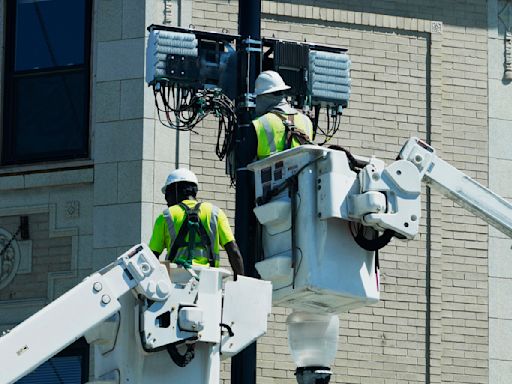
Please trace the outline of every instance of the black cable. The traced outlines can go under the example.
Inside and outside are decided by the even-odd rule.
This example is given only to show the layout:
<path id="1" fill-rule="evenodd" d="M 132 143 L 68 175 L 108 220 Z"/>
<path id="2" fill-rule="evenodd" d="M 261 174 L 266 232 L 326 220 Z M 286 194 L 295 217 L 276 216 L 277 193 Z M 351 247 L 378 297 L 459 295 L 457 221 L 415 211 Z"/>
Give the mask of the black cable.
<path id="1" fill-rule="evenodd" d="M 335 136 L 339 129 L 341 125 L 341 119 L 340 114 L 336 113 L 335 107 L 326 106 L 326 123 L 327 127 L 324 130 L 319 124 L 320 106 L 315 104 L 315 112 L 313 125 L 314 129 L 314 139 L 316 139 L 316 136 L 320 134 L 325 139 L 317 145 L 322 146 L 326 144 Z"/>
<path id="2" fill-rule="evenodd" d="M 193 344 L 187 344 L 186 351 L 182 354 L 180 354 L 177 348 L 177 344 L 170 344 L 166 346 L 166 348 L 171 358 L 176 365 L 180 367 L 184 367 L 192 361 L 195 356 L 195 343 Z"/>
<path id="3" fill-rule="evenodd" d="M 363 161 L 358 160 L 352 155 L 350 151 L 343 147 L 338 145 L 329 145 L 328 148 L 331 149 L 342 151 L 345 153 L 349 162 L 349 166 L 351 170 L 357 173 L 359 173 L 361 169 L 365 167 L 367 163 Z"/>
<path id="4" fill-rule="evenodd" d="M 296 173 L 285 180 L 277 187 L 268 191 L 264 195 L 257 198 L 256 202 L 258 206 L 263 205 L 269 202 L 271 198 L 279 194 L 287 188 L 289 188 L 292 182 L 293 178 L 297 177 L 297 181 L 299 175 L 304 169 L 325 157 L 323 154 L 319 156 L 307 163 L 299 169 L 298 169 Z"/>
<path id="5" fill-rule="evenodd" d="M 315 105 L 314 108 L 313 130 L 313 135 L 312 140 L 314 141 L 316 137 L 318 128 L 319 128 L 318 125 L 319 118 L 321 107 L 320 105 Z"/>
<path id="6" fill-rule="evenodd" d="M 188 88 L 181 89 L 181 96 L 177 91 L 175 85 L 168 85 L 164 84 L 160 84 L 160 89 L 154 89 L 155 104 L 160 122 L 165 126 L 182 131 L 189 131 L 198 133 L 193 129 L 209 115 L 214 115 L 219 121 L 217 133 L 217 139 L 215 152 L 219 160 L 223 160 L 228 153 L 232 151 L 234 143 L 235 129 L 237 122 L 236 112 L 233 102 L 225 95 L 217 89 L 201 90 L 195 90 Z M 164 123 L 162 118 L 161 113 L 165 114 L 166 123 Z M 163 107 L 161 107 L 157 97 L 160 97 Z"/>
<path id="7" fill-rule="evenodd" d="M 353 228 L 353 222 L 349 222 L 349 227 L 352 235 L 356 243 L 362 248 L 370 252 L 377 251 L 387 245 L 396 234 L 394 230 L 386 229 L 380 236 L 378 231 L 370 227 L 363 226 L 362 224 L 358 224 L 357 230 Z M 373 238 L 367 238 L 365 235 L 365 230 L 370 230 L 371 234 Z"/>

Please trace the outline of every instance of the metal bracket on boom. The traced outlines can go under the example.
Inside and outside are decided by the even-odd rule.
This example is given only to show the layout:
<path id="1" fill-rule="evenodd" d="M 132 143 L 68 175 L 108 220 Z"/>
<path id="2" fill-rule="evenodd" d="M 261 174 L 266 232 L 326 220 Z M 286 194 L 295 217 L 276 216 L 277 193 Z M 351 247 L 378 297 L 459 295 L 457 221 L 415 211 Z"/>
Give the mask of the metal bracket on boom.
<path id="1" fill-rule="evenodd" d="M 411 164 L 404 160 L 395 161 L 386 168 L 381 160 L 372 158 L 359 174 L 360 194 L 349 195 L 348 204 L 350 218 L 356 221 L 360 221 L 363 225 L 372 227 L 379 231 L 392 230 L 406 238 L 411 239 L 418 233 L 421 210 L 420 201 L 421 188 L 418 170 Z"/>
<path id="2" fill-rule="evenodd" d="M 146 246 L 141 244 L 118 258 L 118 263 L 136 280 L 137 284 L 135 288 L 138 293 L 151 300 L 156 301 L 160 301 L 164 300 L 169 296 L 170 288 L 170 284 L 169 277 L 165 269 L 158 261 L 158 260 Z"/>

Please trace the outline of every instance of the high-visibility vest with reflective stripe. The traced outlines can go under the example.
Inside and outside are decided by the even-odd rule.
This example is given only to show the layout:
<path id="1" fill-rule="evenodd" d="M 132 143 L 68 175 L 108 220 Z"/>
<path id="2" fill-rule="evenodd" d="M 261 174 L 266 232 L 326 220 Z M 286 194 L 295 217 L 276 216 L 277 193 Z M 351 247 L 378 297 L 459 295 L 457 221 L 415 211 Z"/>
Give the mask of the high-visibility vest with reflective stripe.
<path id="1" fill-rule="evenodd" d="M 199 216 L 201 223 L 205 229 L 210 239 L 211 249 L 213 255 L 215 268 L 219 266 L 219 242 L 216 240 L 218 228 L 218 216 L 219 208 L 209 203 L 202 203 L 200 209 Z M 164 211 L 163 214 L 167 224 L 169 232 L 171 248 L 176 239 L 182 225 L 186 225 L 185 221 L 187 217 L 183 208 L 178 205 L 173 205 Z M 192 264 L 199 265 L 209 265 L 208 253 L 206 247 L 198 247 L 193 257 Z M 187 252 L 186 247 L 181 247 L 177 252 L 176 257 L 179 257 L 181 253 Z M 201 237 L 196 233 L 196 244 L 201 244 Z"/>
<path id="2" fill-rule="evenodd" d="M 258 141 L 257 158 L 260 159 L 265 158 L 274 153 L 282 151 L 286 149 L 286 139 L 287 141 L 286 129 L 282 119 L 286 119 L 287 115 L 270 112 L 260 117 L 252 122 L 255 128 Z M 311 120 L 305 115 L 301 113 L 297 113 L 293 115 L 293 123 L 296 128 L 308 136 L 311 141 L 313 134 L 313 126 Z M 291 145 L 292 148 L 299 146 L 300 142 L 293 137 Z"/>

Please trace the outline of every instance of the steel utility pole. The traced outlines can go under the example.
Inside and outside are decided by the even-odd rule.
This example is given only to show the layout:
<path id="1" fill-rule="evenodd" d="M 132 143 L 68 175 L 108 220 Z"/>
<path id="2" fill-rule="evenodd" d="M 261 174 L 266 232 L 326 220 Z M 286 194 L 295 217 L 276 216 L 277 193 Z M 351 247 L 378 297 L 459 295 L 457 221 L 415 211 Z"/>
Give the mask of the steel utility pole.
<path id="1" fill-rule="evenodd" d="M 252 277 L 256 275 L 255 266 L 255 218 L 252 210 L 254 205 L 254 182 L 252 173 L 245 167 L 253 160 L 250 156 L 257 144 L 255 135 L 251 133 L 254 108 L 253 100 L 249 100 L 249 94 L 253 94 L 255 80 L 260 71 L 261 41 L 261 0 L 239 0 L 239 32 L 242 42 L 241 47 L 237 47 L 238 53 L 238 91 L 237 104 L 238 122 L 235 153 L 236 163 L 236 199 L 235 232 L 236 239 L 244 259 L 244 266 L 246 275 Z M 231 384 L 256 384 L 256 343 L 253 343 L 243 351 L 232 358 L 231 379 Z"/>

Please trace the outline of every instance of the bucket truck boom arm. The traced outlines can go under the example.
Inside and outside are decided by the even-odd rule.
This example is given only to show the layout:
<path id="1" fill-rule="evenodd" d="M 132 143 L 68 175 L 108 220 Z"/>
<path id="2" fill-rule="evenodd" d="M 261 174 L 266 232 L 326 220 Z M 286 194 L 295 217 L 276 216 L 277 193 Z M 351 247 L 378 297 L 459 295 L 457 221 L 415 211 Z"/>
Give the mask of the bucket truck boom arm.
<path id="1" fill-rule="evenodd" d="M 0 351 L 2 370 L 2 380 L 8 383 L 18 379 L 79 338 L 87 331 L 119 311 L 120 307 L 118 299 L 132 288 L 136 288 L 138 292 L 154 300 L 163 300 L 169 295 L 170 281 L 163 268 L 145 245 L 141 245 L 133 248 L 104 269 L 91 275 L 78 285 L 22 323 L 0 339 Z"/>
<path id="2" fill-rule="evenodd" d="M 169 263 L 161 263 L 144 243 L 132 248 L 106 267 L 90 276 L 69 291 L 0 338 L 0 384 L 13 383 L 82 336 L 95 347 L 94 379 L 102 383 L 136 382 L 142 384 L 152 384 L 167 381 L 177 384 L 191 382 L 206 384 L 218 384 L 221 353 L 225 358 L 235 354 L 266 332 L 267 316 L 271 308 L 271 285 L 267 282 L 241 276 L 235 281 L 222 282 L 230 273 L 224 269 L 193 267 L 193 272 Z M 189 351 L 195 350 L 188 359 L 181 360 L 177 348 L 187 344 Z M 256 290 L 259 294 L 247 302 L 247 296 Z"/>
<path id="3" fill-rule="evenodd" d="M 510 237 L 512 237 L 512 204 L 437 156 L 434 148 L 416 137 L 412 137 L 403 146 L 396 161 L 387 166 L 379 159 L 373 158 L 366 160 L 366 165 L 362 168 L 357 177 L 358 186 L 348 193 L 347 205 L 349 214 L 337 216 L 350 221 L 355 221 L 379 231 L 392 230 L 398 237 L 412 239 L 419 231 L 420 199 L 420 182 L 422 181 L 445 196 Z M 332 198 L 336 206 L 341 205 Z"/>
<path id="4" fill-rule="evenodd" d="M 413 137 L 408 140 L 399 153 L 399 158 L 409 161 L 415 165 L 419 171 L 422 178 L 427 184 L 502 232 L 512 238 L 512 204 L 441 159 L 436 154 L 434 148 L 421 140 Z"/>

